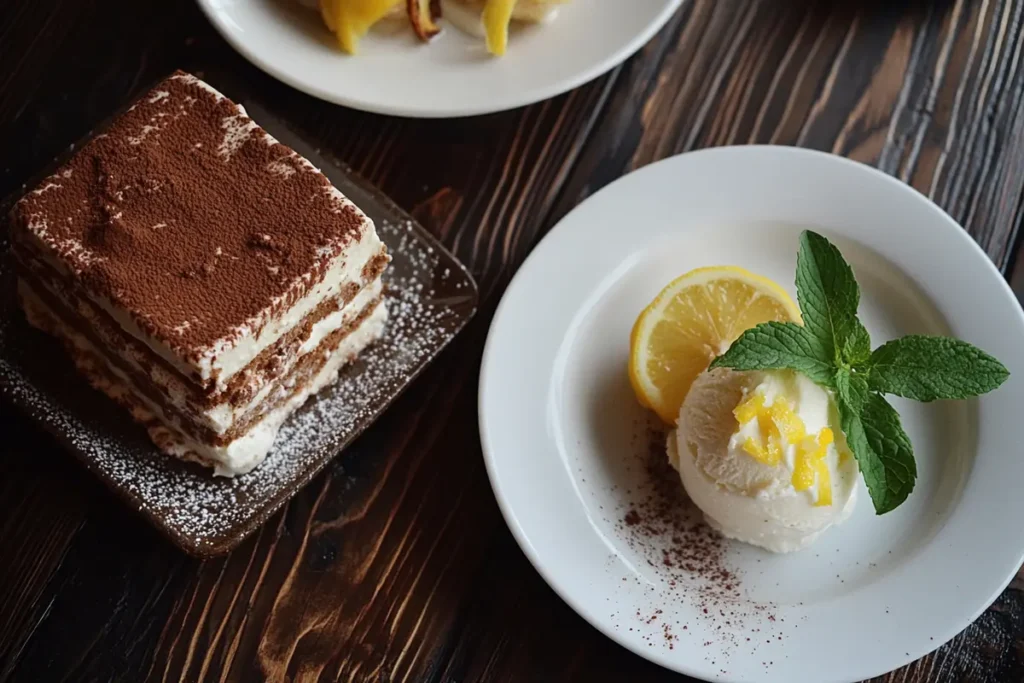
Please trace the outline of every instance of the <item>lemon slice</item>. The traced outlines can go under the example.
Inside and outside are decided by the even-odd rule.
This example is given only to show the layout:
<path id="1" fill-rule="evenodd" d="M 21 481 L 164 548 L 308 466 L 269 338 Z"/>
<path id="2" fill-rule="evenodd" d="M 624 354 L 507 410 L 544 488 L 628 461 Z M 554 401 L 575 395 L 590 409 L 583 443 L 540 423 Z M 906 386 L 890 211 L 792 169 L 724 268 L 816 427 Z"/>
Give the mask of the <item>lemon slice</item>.
<path id="1" fill-rule="evenodd" d="M 319 0 L 322 17 L 329 30 L 335 33 L 341 49 L 350 54 L 355 54 L 360 40 L 370 29 L 375 24 L 391 13 L 394 8 L 402 4 L 403 0 Z"/>
<path id="2" fill-rule="evenodd" d="M 629 378 L 641 404 L 655 411 L 666 423 L 674 424 L 689 388 L 698 375 L 705 370 L 713 359 L 722 353 L 747 329 L 768 321 L 801 322 L 799 308 L 782 288 L 774 282 L 738 267 L 722 266 L 696 269 L 679 277 L 666 286 L 636 320 L 630 340 Z"/>

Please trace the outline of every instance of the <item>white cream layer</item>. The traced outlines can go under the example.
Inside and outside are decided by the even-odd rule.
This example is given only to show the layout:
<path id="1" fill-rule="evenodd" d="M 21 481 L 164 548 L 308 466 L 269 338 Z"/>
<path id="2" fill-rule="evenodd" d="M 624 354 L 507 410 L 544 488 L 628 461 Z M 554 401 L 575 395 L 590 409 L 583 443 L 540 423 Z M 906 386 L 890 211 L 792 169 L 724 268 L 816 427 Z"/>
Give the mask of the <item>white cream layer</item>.
<path id="1" fill-rule="evenodd" d="M 348 304 L 340 310 L 326 316 L 315 324 L 289 363 L 281 368 L 278 376 L 286 376 L 303 356 L 315 350 L 325 338 L 337 330 L 351 323 L 369 304 L 382 295 L 383 289 L 382 280 L 379 278 L 367 286 Z M 253 376 L 249 381 L 262 383 L 262 387 L 248 402 L 236 406 L 227 401 L 202 411 L 200 415 L 204 423 L 220 435 L 226 432 L 236 423 L 261 404 L 268 401 L 273 402 L 286 387 L 275 384 L 275 377 Z"/>
<path id="2" fill-rule="evenodd" d="M 268 311 L 238 329 L 240 337 L 222 340 L 209 348 L 200 360 L 200 370 L 203 378 L 208 379 L 214 371 L 219 371 L 217 386 L 222 389 L 237 372 L 243 369 L 262 351 L 276 342 L 298 324 L 315 308 L 324 301 L 338 295 L 345 284 L 355 281 L 365 286 L 361 273 L 369 261 L 380 253 L 383 246 L 373 229 L 364 233 L 362 240 L 345 251 L 340 257 L 335 259 L 324 278 L 280 317 L 272 320 Z M 308 284 L 308 275 L 300 279 L 294 289 L 306 288 Z M 254 329 L 260 330 L 256 336 L 251 333 Z"/>
<path id="3" fill-rule="evenodd" d="M 178 376 L 156 363 L 134 347 L 121 348 L 118 355 L 135 370 L 149 377 L 152 382 L 160 388 L 169 403 L 186 415 L 196 424 L 212 430 L 215 434 L 223 434 L 230 430 L 236 422 L 269 397 L 274 388 L 273 379 L 262 375 L 254 375 L 248 381 L 265 383 L 252 399 L 241 406 L 235 406 L 226 401 L 207 408 L 198 408 L 191 402 L 191 396 Z M 347 305 L 316 323 L 296 355 L 280 371 L 281 376 L 286 375 L 302 355 L 315 348 L 329 334 L 340 327 L 348 324 L 371 302 L 383 294 L 383 281 L 378 277 L 362 289 Z M 101 332 L 100 313 L 91 300 L 71 302 L 48 283 L 44 281 L 43 286 L 47 293 L 81 316 L 85 324 L 89 326 L 107 342 L 111 341 Z"/>
<path id="4" fill-rule="evenodd" d="M 337 380 L 340 369 L 355 358 L 368 346 L 382 336 L 388 313 L 383 300 L 373 312 L 360 326 L 344 339 L 335 351 L 326 353 L 328 360 L 320 371 L 308 384 L 285 403 L 271 411 L 242 436 L 225 446 L 213 446 L 199 442 L 175 430 L 165 435 L 178 442 L 168 450 L 171 454 L 180 458 L 191 459 L 194 453 L 209 463 L 214 463 L 215 475 L 230 477 L 249 472 L 263 462 L 285 420 L 312 396 Z"/>
<path id="5" fill-rule="evenodd" d="M 137 420 L 150 423 L 148 430 L 153 441 L 167 454 L 213 467 L 215 474 L 229 477 L 249 472 L 263 462 L 285 420 L 311 396 L 337 380 L 339 370 L 372 343 L 382 336 L 388 314 L 385 302 L 381 302 L 361 325 L 343 339 L 336 349 L 324 352 L 327 360 L 322 369 L 306 386 L 285 403 L 271 411 L 239 438 L 224 446 L 215 446 L 200 442 L 182 433 L 164 414 L 161 408 L 137 390 L 130 377 L 105 361 L 104 356 L 86 337 L 66 324 L 24 281 L 19 279 L 18 288 L 29 321 L 42 328 L 41 318 L 45 317 L 49 325 L 56 326 L 61 336 L 103 364 L 104 376 L 93 376 L 93 380 L 101 383 L 101 390 L 112 397 L 129 397 L 136 406 L 132 412 Z"/>
<path id="6" fill-rule="evenodd" d="M 374 230 L 364 232 L 362 239 L 333 261 L 322 280 L 276 319 L 271 319 L 269 307 L 236 330 L 238 336 L 220 340 L 206 349 L 195 365 L 176 353 L 166 344 L 144 332 L 128 312 L 105 297 L 90 296 L 90 300 L 112 317 L 128 334 L 146 344 L 153 353 L 161 357 L 188 377 L 197 372 L 205 380 L 210 379 L 215 370 L 220 372 L 216 385 L 218 390 L 226 387 L 232 377 L 265 349 L 275 343 L 323 301 L 338 294 L 344 286 L 351 282 L 356 282 L 363 286 L 362 271 L 369 261 L 380 253 L 383 246 Z M 54 256 L 48 246 L 34 234 L 34 254 L 63 278 L 75 278 L 62 261 Z M 307 287 L 308 274 L 296 280 L 292 290 Z M 252 334 L 254 329 L 261 329 L 257 335 Z"/>

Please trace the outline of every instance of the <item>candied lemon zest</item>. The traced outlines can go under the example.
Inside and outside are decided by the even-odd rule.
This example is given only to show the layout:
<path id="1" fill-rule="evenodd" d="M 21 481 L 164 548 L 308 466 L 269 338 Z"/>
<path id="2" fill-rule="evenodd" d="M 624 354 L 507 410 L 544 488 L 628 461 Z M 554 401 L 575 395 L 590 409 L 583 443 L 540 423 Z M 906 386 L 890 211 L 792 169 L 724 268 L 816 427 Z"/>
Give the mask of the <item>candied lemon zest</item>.
<path id="1" fill-rule="evenodd" d="M 817 479 L 818 489 L 817 506 L 827 506 L 832 504 L 831 483 L 831 478 L 826 459 L 828 448 L 834 441 L 834 435 L 831 429 L 826 427 L 819 432 L 816 438 L 805 439 L 799 446 L 795 463 L 792 483 L 795 489 L 800 491 L 809 489 Z"/>
<path id="2" fill-rule="evenodd" d="M 817 506 L 827 506 L 832 504 L 831 477 L 827 462 L 828 447 L 834 443 L 834 433 L 827 426 L 814 436 L 808 436 L 805 425 L 787 400 L 777 396 L 769 407 L 765 405 L 766 399 L 762 393 L 755 393 L 737 405 L 733 412 L 738 424 L 743 425 L 756 419 L 761 435 L 761 440 L 748 436 L 741 445 L 742 450 L 759 462 L 775 467 L 783 461 L 784 443 L 797 445 L 791 482 L 795 490 L 805 491 L 818 484 Z"/>
<path id="3" fill-rule="evenodd" d="M 771 410 L 765 407 L 765 399 L 763 394 L 758 393 L 753 395 L 734 409 L 734 416 L 741 425 L 756 419 L 764 440 L 763 444 L 751 437 L 746 440 L 742 447 L 744 451 L 760 462 L 770 466 L 776 466 L 782 461 L 783 453 L 782 434 L 773 419 Z"/>
<path id="4" fill-rule="evenodd" d="M 806 436 L 806 432 L 804 423 L 792 409 L 787 401 L 780 399 L 776 399 L 771 406 L 771 416 L 774 423 L 783 436 L 784 435 L 788 443 L 797 443 L 803 440 Z"/>
<path id="5" fill-rule="evenodd" d="M 742 425 L 756 418 L 764 407 L 764 394 L 757 393 L 752 396 L 738 405 L 733 412 L 739 424 Z"/>
<path id="6" fill-rule="evenodd" d="M 742 445 L 743 450 L 760 462 L 768 463 L 769 459 L 768 453 L 763 444 L 752 437 L 747 437 Z"/>

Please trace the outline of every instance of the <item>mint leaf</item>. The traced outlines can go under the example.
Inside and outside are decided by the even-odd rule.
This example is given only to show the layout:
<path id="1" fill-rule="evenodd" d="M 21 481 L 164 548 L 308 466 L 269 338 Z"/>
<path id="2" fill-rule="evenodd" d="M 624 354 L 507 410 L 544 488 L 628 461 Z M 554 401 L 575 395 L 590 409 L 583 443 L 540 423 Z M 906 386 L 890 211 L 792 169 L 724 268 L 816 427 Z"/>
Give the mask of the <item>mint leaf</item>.
<path id="1" fill-rule="evenodd" d="M 857 319 L 860 291 L 852 270 L 837 248 L 825 238 L 811 231 L 804 231 L 800 237 L 800 248 L 797 261 L 796 283 L 799 305 L 802 313 L 804 326 L 831 354 L 832 363 L 838 366 L 844 356 L 844 349 L 849 348 L 850 353 L 858 354 L 867 338 L 865 330 L 862 336 L 857 328 L 864 329 Z M 855 335 L 855 339 L 850 343 L 846 340 Z"/>
<path id="2" fill-rule="evenodd" d="M 924 402 L 942 399 L 964 399 L 980 395 L 996 389 L 1009 377 L 1009 372 L 999 361 L 971 344 L 957 339 L 918 335 L 911 335 L 887 343 L 874 351 L 866 364 L 871 389 Z"/>
<path id="3" fill-rule="evenodd" d="M 871 354 L 871 344 L 870 335 L 859 319 L 855 318 L 854 323 L 850 333 L 844 341 L 841 348 L 841 358 L 847 365 L 852 366 L 860 365 L 867 361 Z"/>
<path id="4" fill-rule="evenodd" d="M 845 369 L 839 369 L 836 374 L 836 391 L 840 401 L 851 408 L 853 412 L 859 414 L 866 403 L 870 392 L 868 383 L 864 376 Z"/>
<path id="5" fill-rule="evenodd" d="M 891 511 L 903 503 L 913 489 L 917 473 L 912 446 L 901 425 L 898 413 L 880 394 L 867 392 L 861 409 L 857 410 L 841 397 L 839 402 L 841 421 L 847 444 L 857 461 L 872 499 L 876 514 L 881 515 Z"/>
<path id="6" fill-rule="evenodd" d="M 818 385 L 833 387 L 835 371 L 828 350 L 803 327 L 794 323 L 769 322 L 760 324 L 744 332 L 730 347 L 726 352 L 711 363 L 710 368 L 726 367 L 741 371 L 760 370 L 791 369 L 804 374 Z"/>

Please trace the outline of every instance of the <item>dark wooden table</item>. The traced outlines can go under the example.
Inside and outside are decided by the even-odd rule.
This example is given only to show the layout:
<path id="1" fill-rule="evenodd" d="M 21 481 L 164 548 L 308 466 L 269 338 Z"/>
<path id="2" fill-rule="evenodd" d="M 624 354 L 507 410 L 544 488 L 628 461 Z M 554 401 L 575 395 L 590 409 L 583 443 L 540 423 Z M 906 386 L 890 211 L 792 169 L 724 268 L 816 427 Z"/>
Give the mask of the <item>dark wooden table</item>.
<path id="1" fill-rule="evenodd" d="M 1024 213 L 1024 0 L 817 3 L 792 0 L 692 0 L 642 52 L 614 71 L 565 96 L 517 111 L 467 120 L 413 121 L 363 114 L 326 104 L 276 83 L 240 58 L 216 35 L 191 1 L 5 0 L 0 9 L 0 195 L 16 190 L 27 177 L 147 83 L 176 67 L 234 73 L 307 137 L 338 155 L 412 212 L 471 267 L 485 298 L 478 318 L 385 416 L 260 531 L 229 556 L 201 563 L 184 556 L 132 515 L 50 440 L 3 405 L 0 418 L 0 681 L 543 681 L 671 680 L 673 676 L 606 640 L 561 602 L 527 563 L 499 515 L 483 469 L 476 423 L 476 380 L 485 331 L 504 286 L 538 239 L 581 199 L 629 170 L 687 149 L 735 143 L 778 143 L 818 148 L 873 163 L 932 197 L 970 231 L 999 267 L 1011 273 Z M 976 623 L 937 653 L 887 677 L 891 681 L 1024 681 L 1024 578 L 1019 578 Z"/>

